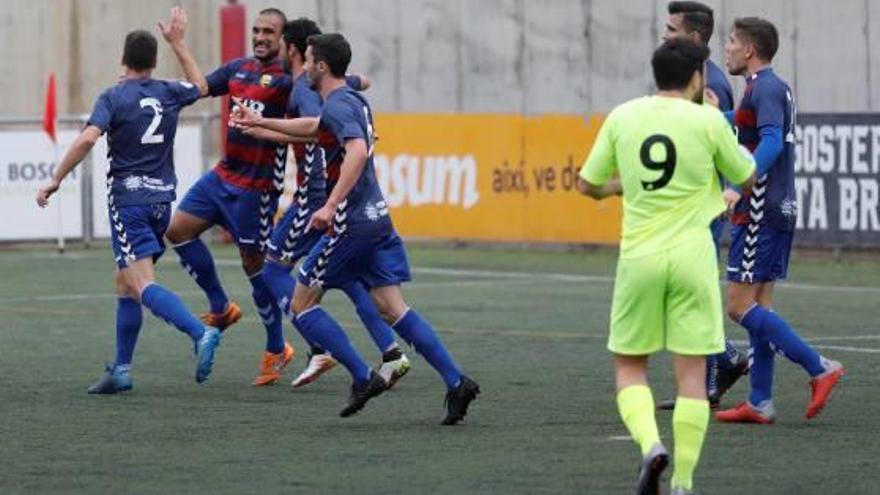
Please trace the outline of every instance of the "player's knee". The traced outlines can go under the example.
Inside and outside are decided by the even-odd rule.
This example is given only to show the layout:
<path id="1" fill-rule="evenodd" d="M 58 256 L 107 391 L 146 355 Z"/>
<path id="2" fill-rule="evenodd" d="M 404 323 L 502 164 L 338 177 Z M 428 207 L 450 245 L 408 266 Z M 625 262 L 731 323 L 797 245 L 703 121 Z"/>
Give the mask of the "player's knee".
<path id="1" fill-rule="evenodd" d="M 297 315 L 314 307 L 320 303 L 320 299 L 321 293 L 313 289 L 300 284 L 296 288 L 291 303 L 291 308 L 292 314 Z"/>
<path id="2" fill-rule="evenodd" d="M 177 227 L 173 221 L 165 233 L 165 236 L 172 245 L 181 244 L 194 239 L 195 237 L 188 236 L 186 230 L 178 226 Z"/>
<path id="3" fill-rule="evenodd" d="M 122 271 L 117 271 L 114 278 L 115 284 L 115 288 L 117 296 L 121 298 L 132 298 L 139 299 L 137 293 L 133 291 L 125 280 L 121 272 Z"/>
<path id="4" fill-rule="evenodd" d="M 728 298 L 726 309 L 727 316 L 733 321 L 738 323 L 741 319 L 747 309 L 741 300 L 737 298 Z"/>
<path id="5" fill-rule="evenodd" d="M 248 276 L 252 276 L 262 270 L 264 262 L 264 256 L 260 251 L 242 250 L 241 253 L 242 267 L 244 271 Z"/>

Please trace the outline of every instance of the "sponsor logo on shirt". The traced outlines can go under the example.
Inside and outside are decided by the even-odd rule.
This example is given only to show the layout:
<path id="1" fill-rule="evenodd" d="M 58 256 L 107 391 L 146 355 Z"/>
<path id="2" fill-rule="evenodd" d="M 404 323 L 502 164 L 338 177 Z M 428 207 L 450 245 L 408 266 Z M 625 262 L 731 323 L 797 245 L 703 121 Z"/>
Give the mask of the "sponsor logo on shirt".
<path id="1" fill-rule="evenodd" d="M 126 177 L 123 181 L 123 185 L 126 190 L 134 192 L 143 189 L 155 192 L 164 192 L 173 191 L 175 186 L 172 184 L 167 184 L 161 179 L 144 176 L 133 176 L 135 175 Z"/>
<path id="2" fill-rule="evenodd" d="M 784 199 L 780 205 L 780 209 L 783 216 L 788 217 L 797 217 L 798 208 L 796 200 L 792 199 Z"/>
<path id="3" fill-rule="evenodd" d="M 377 221 L 381 218 L 388 215 L 388 210 L 387 205 L 383 200 L 374 204 L 371 203 L 367 203 L 364 210 L 364 213 L 367 219 L 371 221 Z"/>

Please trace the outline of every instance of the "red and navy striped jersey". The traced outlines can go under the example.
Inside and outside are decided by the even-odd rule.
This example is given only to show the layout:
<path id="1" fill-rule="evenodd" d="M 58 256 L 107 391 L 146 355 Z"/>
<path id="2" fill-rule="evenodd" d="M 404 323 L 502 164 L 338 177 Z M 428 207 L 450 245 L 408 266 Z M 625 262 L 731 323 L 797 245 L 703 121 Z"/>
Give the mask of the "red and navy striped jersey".
<path id="1" fill-rule="evenodd" d="M 264 63 L 255 58 L 248 57 L 232 61 L 222 66 L 207 76 L 208 90 L 210 96 L 228 95 L 241 98 L 249 108 L 268 118 L 284 118 L 292 84 L 291 76 L 284 71 L 280 61 Z M 286 162 L 286 145 L 254 138 L 246 135 L 239 129 L 230 126 L 227 133 L 227 146 L 225 155 L 215 168 L 216 173 L 226 182 L 247 190 L 280 192 L 283 188 L 283 181 Z M 230 111 L 233 104 L 230 98 Z"/>
<path id="2" fill-rule="evenodd" d="M 796 108 L 791 88 L 768 67 L 749 76 L 743 97 L 735 113 L 735 122 L 740 143 L 753 153 L 760 143 L 762 128 L 777 127 L 782 130 L 783 150 L 763 177 L 758 177 L 758 182 L 752 192 L 756 201 L 746 198 L 739 202 L 732 218 L 734 224 L 745 225 L 750 222 L 765 223 L 776 229 L 790 232 L 794 230 L 797 216 L 797 205 L 794 181 L 795 158 L 795 130 Z"/>

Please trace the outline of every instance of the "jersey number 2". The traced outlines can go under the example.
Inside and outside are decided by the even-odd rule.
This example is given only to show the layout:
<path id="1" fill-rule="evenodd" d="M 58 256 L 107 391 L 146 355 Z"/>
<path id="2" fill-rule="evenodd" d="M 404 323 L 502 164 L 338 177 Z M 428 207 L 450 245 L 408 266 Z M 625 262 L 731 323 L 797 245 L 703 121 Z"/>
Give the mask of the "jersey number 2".
<path id="1" fill-rule="evenodd" d="M 641 181 L 644 190 L 651 191 L 657 190 L 667 186 L 673 176 L 676 164 L 676 150 L 672 141 L 668 136 L 660 134 L 655 134 L 647 138 L 643 143 L 640 150 L 640 158 L 643 165 L 650 170 L 662 171 L 662 175 L 657 179 L 653 181 Z M 651 158 L 651 149 L 656 145 L 662 145 L 665 152 L 665 159 L 662 161 L 656 161 Z"/>
<path id="2" fill-rule="evenodd" d="M 164 135 L 155 133 L 161 123 L 162 115 L 162 107 L 160 102 L 155 98 L 144 98 L 139 101 L 141 109 L 142 108 L 150 107 L 153 111 L 153 117 L 151 122 L 142 136 L 141 141 L 142 144 L 159 144 L 164 142 Z"/>

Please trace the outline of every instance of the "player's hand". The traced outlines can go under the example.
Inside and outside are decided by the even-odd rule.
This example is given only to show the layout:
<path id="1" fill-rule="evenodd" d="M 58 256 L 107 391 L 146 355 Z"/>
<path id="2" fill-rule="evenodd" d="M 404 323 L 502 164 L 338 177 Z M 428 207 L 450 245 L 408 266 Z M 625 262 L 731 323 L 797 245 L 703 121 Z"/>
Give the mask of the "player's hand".
<path id="1" fill-rule="evenodd" d="M 708 88 L 705 88 L 704 93 L 704 103 L 712 106 L 719 109 L 719 99 L 715 92 Z"/>
<path id="2" fill-rule="evenodd" d="M 727 210 L 726 210 L 728 215 L 732 215 L 735 207 L 742 197 L 740 193 L 734 189 L 730 188 L 726 188 L 723 193 L 723 197 Z"/>
<path id="3" fill-rule="evenodd" d="M 235 126 L 245 128 L 259 126 L 261 122 L 261 117 L 258 113 L 247 107 L 242 99 L 237 97 L 233 97 L 234 106 L 230 115 L 230 122 L 234 124 Z"/>
<path id="4" fill-rule="evenodd" d="M 50 196 L 57 192 L 60 186 L 59 182 L 53 179 L 48 183 L 44 186 L 38 190 L 36 197 L 36 202 L 41 208 L 45 208 L 48 204 L 48 200 Z"/>
<path id="5" fill-rule="evenodd" d="M 330 226 L 335 214 L 335 208 L 329 205 L 325 205 L 313 214 L 308 225 L 307 230 L 326 230 Z"/>
<path id="6" fill-rule="evenodd" d="M 163 36 L 169 44 L 173 44 L 182 42 L 184 38 L 187 21 L 187 15 L 182 7 L 176 6 L 171 9 L 169 19 L 164 23 L 159 20 L 158 25 Z"/>

